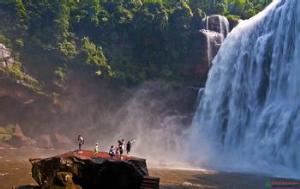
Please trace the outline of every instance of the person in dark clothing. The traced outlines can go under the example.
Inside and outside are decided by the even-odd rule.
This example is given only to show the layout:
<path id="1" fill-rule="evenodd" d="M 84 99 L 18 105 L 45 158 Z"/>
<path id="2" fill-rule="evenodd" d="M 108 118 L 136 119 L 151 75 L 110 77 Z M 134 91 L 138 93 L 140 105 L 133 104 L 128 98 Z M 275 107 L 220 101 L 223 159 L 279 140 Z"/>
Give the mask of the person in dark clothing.
<path id="1" fill-rule="evenodd" d="M 120 155 L 122 155 L 124 151 L 125 140 L 124 139 L 120 140 L 122 141 L 118 140 L 118 146 Z"/>
<path id="2" fill-rule="evenodd" d="M 126 149 L 127 155 L 130 153 L 131 149 L 131 141 L 129 140 L 126 145 Z"/>
<path id="3" fill-rule="evenodd" d="M 122 145 L 122 141 L 120 140 L 118 140 L 118 146 L 120 147 Z"/>
<path id="4" fill-rule="evenodd" d="M 78 135 L 78 141 L 79 147 L 79 151 L 81 151 L 81 147 L 84 143 L 84 138 L 80 135 Z"/>
<path id="5" fill-rule="evenodd" d="M 113 144 L 110 148 L 109 153 L 110 157 L 114 157 L 115 155 L 114 148 Z"/>
<path id="6" fill-rule="evenodd" d="M 126 150 L 127 154 L 129 154 L 131 150 L 132 144 L 136 143 L 135 142 L 134 138 L 133 140 L 129 140 L 126 145 Z"/>

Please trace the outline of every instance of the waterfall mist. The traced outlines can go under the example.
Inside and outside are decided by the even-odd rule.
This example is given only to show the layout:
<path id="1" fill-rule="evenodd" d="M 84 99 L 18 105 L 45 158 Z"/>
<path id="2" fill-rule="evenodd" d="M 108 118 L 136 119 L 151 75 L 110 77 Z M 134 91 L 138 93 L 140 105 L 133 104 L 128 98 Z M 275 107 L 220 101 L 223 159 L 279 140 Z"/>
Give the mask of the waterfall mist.
<path id="1" fill-rule="evenodd" d="M 145 84 L 138 88 L 138 89 L 125 105 L 121 108 L 117 114 L 117 117 L 122 117 L 118 124 L 120 127 L 118 132 L 114 137 L 114 141 L 123 137 L 130 139 L 136 139 L 136 143 L 134 145 L 134 150 L 136 154 L 142 157 L 146 157 L 149 161 L 157 166 L 180 166 L 183 160 L 182 151 L 184 140 L 184 132 L 191 123 L 193 113 L 186 110 L 191 109 L 186 105 L 194 106 L 188 102 L 190 102 L 192 96 L 196 97 L 196 93 L 188 89 L 175 89 L 177 92 L 173 93 L 174 89 L 166 84 L 158 82 L 151 82 Z"/>
<path id="2" fill-rule="evenodd" d="M 185 131 L 191 124 L 192 119 L 195 106 L 194 103 L 197 96 L 197 90 L 183 86 L 160 81 L 147 82 L 131 89 L 114 90 L 105 85 L 101 86 L 86 82 L 79 84 L 76 80 L 70 89 L 69 94 L 64 96 L 63 105 L 64 112 L 60 114 L 61 117 L 57 118 L 57 122 L 49 122 L 46 127 L 51 127 L 52 131 L 65 134 L 70 137 L 74 137 L 74 147 L 76 147 L 76 138 L 79 133 L 84 136 L 86 143 L 83 148 L 93 150 L 95 143 L 99 142 L 101 151 L 108 151 L 111 145 L 117 145 L 118 140 L 125 139 L 125 141 L 135 139 L 136 141 L 132 147 L 132 154 L 146 159 L 155 166 L 180 166 L 183 161 L 182 150 L 184 141 Z"/>
<path id="3" fill-rule="evenodd" d="M 299 149 L 300 123 L 299 111 L 300 79 L 300 51 L 300 0 L 276 0 L 262 12 L 249 20 L 241 22 L 227 37 L 213 61 L 204 93 L 195 115 L 187 144 L 191 147 L 189 160 L 195 163 L 213 167 L 224 170 L 247 171 L 271 174 L 275 176 L 300 177 L 300 153 Z"/>

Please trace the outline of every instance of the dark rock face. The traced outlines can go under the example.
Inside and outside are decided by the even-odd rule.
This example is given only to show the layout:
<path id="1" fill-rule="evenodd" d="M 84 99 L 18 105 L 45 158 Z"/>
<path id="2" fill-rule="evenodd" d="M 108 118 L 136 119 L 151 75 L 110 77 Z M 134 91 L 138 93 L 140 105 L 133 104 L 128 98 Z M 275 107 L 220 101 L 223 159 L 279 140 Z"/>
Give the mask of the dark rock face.
<path id="1" fill-rule="evenodd" d="M 193 38 L 193 42 L 191 50 L 189 54 L 190 54 L 187 61 L 188 63 L 186 67 L 186 71 L 195 77 L 198 78 L 206 77 L 208 73 L 211 63 L 212 60 L 217 53 L 223 41 L 223 37 L 221 33 L 213 32 L 215 31 L 205 30 L 201 30 L 194 34 Z"/>
<path id="2" fill-rule="evenodd" d="M 57 187 L 61 188 L 92 189 L 104 188 L 105 189 L 140 189 L 144 177 L 148 175 L 147 165 L 145 160 L 132 157 L 125 156 L 122 158 L 110 158 L 107 153 L 99 153 L 96 155 L 92 152 L 88 151 L 84 151 L 81 153 L 73 152 L 45 159 L 31 159 L 32 167 L 32 175 L 41 188 L 45 189 Z"/>
<path id="3" fill-rule="evenodd" d="M 205 27 L 206 30 L 215 31 L 213 32 L 221 33 L 224 37 L 225 38 L 229 32 L 229 22 L 226 17 L 219 15 L 210 15 L 212 16 L 208 16 L 204 21 L 206 26 Z"/>
<path id="4" fill-rule="evenodd" d="M 219 15 L 211 15 L 204 19 L 201 28 L 193 34 L 192 39 L 191 47 L 189 53 L 189 55 L 186 61 L 187 63 L 185 69 L 185 75 L 190 75 L 196 78 L 206 79 L 207 75 L 213 59 L 217 53 L 220 47 L 224 40 L 227 36 L 230 30 L 229 23 L 226 17 Z"/>
<path id="5" fill-rule="evenodd" d="M 31 106 L 40 96 L 34 92 L 17 77 L 10 73 L 11 69 L 16 63 L 13 54 L 10 49 L 1 43 L 0 44 L 0 112 L 1 110 L 0 119 L 0 125 L 3 126 L 14 123 L 20 123 L 21 127 L 18 127 L 15 134 L 15 141 L 13 141 L 14 145 L 19 146 L 25 144 L 25 145 L 35 143 L 28 138 L 26 138 L 21 129 L 24 125 L 18 121 L 25 115 L 25 109 Z"/>
<path id="6" fill-rule="evenodd" d="M 39 186 L 25 185 L 24 186 L 20 186 L 12 189 L 40 189 L 40 187 Z"/>

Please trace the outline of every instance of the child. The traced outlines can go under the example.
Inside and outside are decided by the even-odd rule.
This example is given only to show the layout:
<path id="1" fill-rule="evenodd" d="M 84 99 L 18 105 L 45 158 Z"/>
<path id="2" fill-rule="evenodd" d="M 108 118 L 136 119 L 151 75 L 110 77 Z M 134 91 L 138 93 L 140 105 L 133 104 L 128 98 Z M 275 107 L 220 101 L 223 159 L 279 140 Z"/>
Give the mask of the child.
<path id="1" fill-rule="evenodd" d="M 115 155 L 114 148 L 113 144 L 110 148 L 109 153 L 110 157 L 114 157 Z"/>
<path id="2" fill-rule="evenodd" d="M 99 153 L 99 146 L 97 142 L 94 150 L 95 154 Z"/>

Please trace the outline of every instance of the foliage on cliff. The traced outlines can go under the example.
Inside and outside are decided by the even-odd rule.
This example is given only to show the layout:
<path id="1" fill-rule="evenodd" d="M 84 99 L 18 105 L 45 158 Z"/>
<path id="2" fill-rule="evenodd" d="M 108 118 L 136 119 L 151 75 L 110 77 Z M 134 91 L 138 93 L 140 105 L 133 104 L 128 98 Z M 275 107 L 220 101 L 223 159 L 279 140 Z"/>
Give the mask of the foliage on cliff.
<path id="1" fill-rule="evenodd" d="M 41 0 L 18 0 L 14 1 L 0 0 L 0 33 L 12 40 L 13 49 L 20 54 L 21 60 L 29 62 L 31 66 L 48 72 L 33 73 L 37 79 L 55 86 L 64 82 L 66 74 L 69 70 L 79 69 L 89 73 L 95 77 L 102 77 L 113 78 L 127 84 L 134 84 L 145 80 L 161 78 L 171 80 L 179 80 L 183 78 L 182 71 L 192 39 L 190 35 L 201 27 L 201 20 L 208 14 L 221 14 L 236 18 L 249 18 L 266 6 L 272 0 L 256 0 L 252 1 L 246 0 L 171 0 Z"/>
<path id="2" fill-rule="evenodd" d="M 23 71 L 22 65 L 18 60 L 18 56 L 17 54 L 13 54 L 9 48 L 6 47 L 11 46 L 11 40 L 0 34 L 0 45 L 1 43 L 0 50 L 0 80 L 3 81 L 11 81 L 30 89 L 34 91 L 35 92 L 41 93 L 41 86 L 37 80 L 36 80 L 28 74 Z"/>

